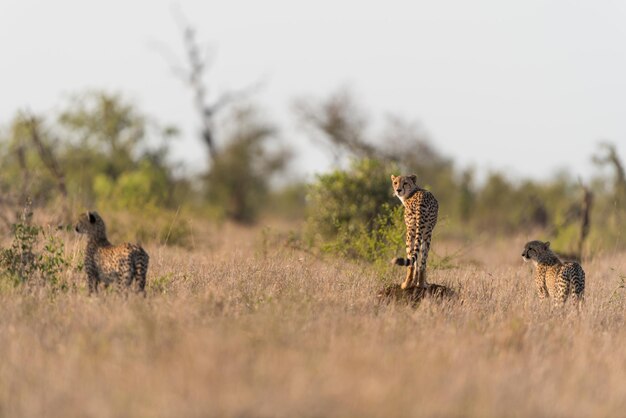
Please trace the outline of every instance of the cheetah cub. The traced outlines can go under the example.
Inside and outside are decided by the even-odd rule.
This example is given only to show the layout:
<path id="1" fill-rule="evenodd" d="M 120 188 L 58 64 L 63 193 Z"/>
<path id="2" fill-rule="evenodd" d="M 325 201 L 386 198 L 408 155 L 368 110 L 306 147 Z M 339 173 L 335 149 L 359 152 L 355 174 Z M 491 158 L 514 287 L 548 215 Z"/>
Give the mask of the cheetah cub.
<path id="1" fill-rule="evenodd" d="M 555 306 L 562 306 L 565 302 L 570 294 L 578 302 L 582 301 L 584 297 L 585 279 L 585 274 L 580 264 L 573 262 L 562 262 L 549 247 L 550 242 L 530 241 L 525 246 L 522 255 L 525 262 L 532 260 L 536 268 L 535 275 L 535 283 L 537 288 L 538 296 L 542 299 L 549 297 L 553 302 Z"/>
<path id="2" fill-rule="evenodd" d="M 84 264 L 88 279 L 89 293 L 97 292 L 99 283 L 103 283 L 105 287 L 113 283 L 119 286 L 131 287 L 135 281 L 135 290 L 145 294 L 146 275 L 149 261 L 149 257 L 145 250 L 137 245 L 126 243 L 115 246 L 107 240 L 105 223 L 97 212 L 88 212 L 80 215 L 75 228 L 76 232 L 87 235 L 88 240 L 86 250 Z"/>
<path id="3" fill-rule="evenodd" d="M 438 202 L 432 193 L 418 186 L 416 175 L 402 176 L 391 175 L 392 186 L 395 194 L 400 200 L 404 207 L 404 218 L 406 226 L 406 258 L 393 258 L 392 264 L 408 267 L 405 281 L 401 284 L 401 289 L 406 289 L 416 282 L 419 287 L 427 287 L 426 278 L 426 272 L 427 260 L 431 242 L 432 232 L 437 222 L 438 212 Z"/>

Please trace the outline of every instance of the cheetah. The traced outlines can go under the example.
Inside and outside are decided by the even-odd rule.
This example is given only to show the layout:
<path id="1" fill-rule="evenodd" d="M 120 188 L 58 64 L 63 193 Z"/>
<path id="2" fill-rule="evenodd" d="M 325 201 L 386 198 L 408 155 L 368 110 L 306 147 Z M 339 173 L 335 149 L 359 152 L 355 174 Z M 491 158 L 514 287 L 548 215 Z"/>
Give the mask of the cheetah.
<path id="1" fill-rule="evenodd" d="M 584 298 L 585 280 L 585 274 L 580 264 L 573 262 L 562 262 L 550 248 L 550 243 L 535 240 L 526 243 L 522 255 L 525 262 L 532 260 L 536 268 L 535 275 L 535 283 L 539 298 L 543 299 L 547 297 L 551 298 L 555 306 L 563 306 L 570 293 L 575 301 L 581 302 Z"/>
<path id="2" fill-rule="evenodd" d="M 124 285 L 128 288 L 132 286 L 134 281 L 136 291 L 145 295 L 146 274 L 148 269 L 149 257 L 145 250 L 137 245 L 126 243 L 115 246 L 108 241 L 106 234 L 106 226 L 100 215 L 96 212 L 88 212 L 80 215 L 75 228 L 76 232 L 87 235 L 88 239 L 86 249 L 84 264 L 88 279 L 89 295 L 98 291 L 98 286 L 101 281 L 106 288 L 111 282 L 119 286 Z"/>
<path id="3" fill-rule="evenodd" d="M 417 186 L 417 175 L 401 176 L 390 175 L 394 192 L 404 206 L 404 218 L 406 226 L 406 258 L 394 258 L 391 263 L 402 266 L 408 266 L 406 277 L 400 288 L 405 289 L 413 285 L 416 280 L 419 287 L 427 287 L 426 278 L 426 268 L 433 230 L 437 222 L 438 212 L 438 202 L 432 193 Z"/>

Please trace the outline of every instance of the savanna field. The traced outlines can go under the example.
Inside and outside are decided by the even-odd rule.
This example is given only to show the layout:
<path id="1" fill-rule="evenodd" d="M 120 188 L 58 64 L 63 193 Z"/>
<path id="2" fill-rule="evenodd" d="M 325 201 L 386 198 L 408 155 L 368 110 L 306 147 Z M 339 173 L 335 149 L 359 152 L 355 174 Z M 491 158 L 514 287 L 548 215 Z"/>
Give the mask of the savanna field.
<path id="1" fill-rule="evenodd" d="M 418 125 L 394 118 L 376 134 L 367 128 L 364 113 L 349 93 L 339 92 L 324 99 L 304 98 L 294 109 L 302 130 L 336 158 L 332 168 L 307 178 L 289 172 L 294 155 L 261 105 L 235 103 L 217 120 L 201 105 L 207 170 L 194 174 L 172 159 L 178 128 L 154 120 L 121 94 L 94 91 L 76 95 L 55 112 L 35 115 L 20 112 L 0 129 L 0 416 L 13 417 L 448 417 L 623 416 L 626 409 L 626 242 L 622 234 L 626 218 L 626 177 L 617 144 L 601 143 L 590 157 L 598 170 L 583 180 L 575 171 L 537 180 L 495 171 L 486 173 L 458 165 L 430 142 Z M 406 225 L 393 175 L 402 175 L 435 195 L 439 208 L 428 265 L 428 281 L 453 289 L 456 297 L 427 297 L 414 306 L 402 301 L 381 301 L 381 289 L 404 281 L 405 268 L 389 265 L 392 257 L 404 257 Z M 73 231 L 79 213 L 94 209 L 103 217 L 111 243 L 139 242 L 150 256 L 145 297 L 111 287 L 88 297 L 85 256 L 86 238 Z M 580 313 L 570 304 L 562 311 L 536 297 L 532 263 L 523 263 L 521 255 L 527 240 L 549 240 L 554 251 L 581 257 L 586 274 L 586 302 Z"/>
<path id="2" fill-rule="evenodd" d="M 625 2 L 465 2 L 252 1 L 142 0 L 126 1 L 0 0 L 0 291 L 0 418 L 502 418 L 626 418 L 626 127 L 624 123 L 626 10 Z"/>
<path id="3" fill-rule="evenodd" d="M 531 264 L 522 262 L 521 251 L 529 235 L 496 240 L 485 235 L 468 242 L 435 238 L 433 252 L 450 260 L 429 270 L 429 281 L 453 287 L 458 297 L 444 300 L 425 299 L 415 308 L 400 303 L 380 304 L 375 295 L 385 283 L 401 283 L 405 270 L 319 254 L 291 245 L 289 234 L 301 225 L 280 223 L 248 228 L 228 223 L 217 225 L 194 219 L 190 243 L 186 248 L 147 243 L 143 244 L 151 256 L 146 297 L 123 294 L 110 290 L 93 297 L 87 296 L 85 275 L 79 268 L 85 240 L 71 231 L 57 231 L 70 265 L 63 270 L 64 291 L 49 285 L 2 286 L 0 301 L 0 416 L 90 417 L 184 417 L 459 416 L 481 417 L 522 416 L 622 416 L 626 407 L 626 334 L 624 323 L 625 303 L 626 253 L 607 249 L 582 262 L 587 274 L 586 304 L 580 313 L 570 307 L 558 312 L 535 297 Z M 110 238 L 115 244 L 126 237 L 114 229 Z"/>

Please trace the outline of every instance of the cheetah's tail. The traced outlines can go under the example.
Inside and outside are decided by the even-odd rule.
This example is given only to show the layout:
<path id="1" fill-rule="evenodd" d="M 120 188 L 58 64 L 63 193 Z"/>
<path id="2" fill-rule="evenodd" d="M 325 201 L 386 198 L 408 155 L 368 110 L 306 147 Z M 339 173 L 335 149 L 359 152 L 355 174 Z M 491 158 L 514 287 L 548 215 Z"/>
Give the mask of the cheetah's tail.
<path id="1" fill-rule="evenodd" d="M 140 292 L 145 293 L 145 289 L 146 279 L 149 262 L 149 257 L 146 251 L 141 248 L 139 250 L 139 257 L 136 258 L 135 267 L 136 275 L 137 279 L 137 291 Z"/>
<path id="2" fill-rule="evenodd" d="M 414 255 L 411 259 L 407 258 L 403 258 L 397 257 L 393 259 L 392 258 L 391 264 L 395 265 L 404 266 L 409 266 L 416 263 L 416 258 Z"/>

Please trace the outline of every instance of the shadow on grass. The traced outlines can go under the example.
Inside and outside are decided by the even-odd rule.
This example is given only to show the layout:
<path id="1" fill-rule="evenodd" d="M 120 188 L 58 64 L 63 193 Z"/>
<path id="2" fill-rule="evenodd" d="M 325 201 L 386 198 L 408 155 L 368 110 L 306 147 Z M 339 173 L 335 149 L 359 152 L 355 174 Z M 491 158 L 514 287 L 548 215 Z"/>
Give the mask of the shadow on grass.
<path id="1" fill-rule="evenodd" d="M 389 304 L 390 303 L 399 303 L 408 304 L 414 307 L 418 305 L 420 301 L 426 298 L 437 300 L 451 299 L 456 295 L 453 289 L 446 286 L 432 283 L 434 284 L 427 284 L 427 287 L 423 288 L 415 286 L 408 287 L 407 289 L 402 289 L 399 284 L 395 284 L 387 285 L 378 291 L 377 296 L 379 303 Z"/>

